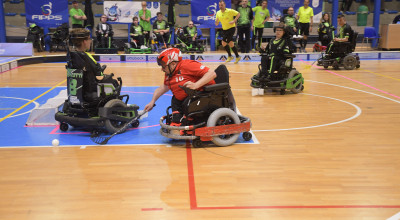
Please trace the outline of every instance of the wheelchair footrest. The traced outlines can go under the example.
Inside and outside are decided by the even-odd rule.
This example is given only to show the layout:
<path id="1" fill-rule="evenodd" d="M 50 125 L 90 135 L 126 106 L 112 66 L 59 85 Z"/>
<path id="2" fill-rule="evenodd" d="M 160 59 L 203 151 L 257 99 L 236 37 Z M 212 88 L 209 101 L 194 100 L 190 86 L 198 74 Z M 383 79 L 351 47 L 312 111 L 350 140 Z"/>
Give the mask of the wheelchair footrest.
<path id="1" fill-rule="evenodd" d="M 250 121 L 239 124 L 236 124 L 224 125 L 212 127 L 203 127 L 196 129 L 195 130 L 195 135 L 200 137 L 201 141 L 210 141 L 212 140 L 212 136 L 226 135 L 231 134 L 241 133 L 243 132 L 250 131 L 251 123 Z"/>

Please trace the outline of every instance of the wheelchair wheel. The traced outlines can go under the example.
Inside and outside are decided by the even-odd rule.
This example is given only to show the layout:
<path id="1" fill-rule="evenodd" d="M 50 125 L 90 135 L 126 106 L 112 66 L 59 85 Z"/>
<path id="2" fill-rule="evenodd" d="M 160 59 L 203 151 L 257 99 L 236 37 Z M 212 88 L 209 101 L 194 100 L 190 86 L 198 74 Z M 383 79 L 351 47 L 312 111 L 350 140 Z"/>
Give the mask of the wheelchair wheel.
<path id="1" fill-rule="evenodd" d="M 126 122 L 123 122 L 115 120 L 108 119 L 106 120 L 105 121 L 105 126 L 106 130 L 110 133 L 114 133 L 116 132 L 125 125 Z M 118 99 L 112 99 L 106 103 L 104 107 L 106 108 L 119 107 L 127 107 L 127 105 L 122 101 Z M 129 117 L 129 113 L 125 112 L 118 112 L 117 114 L 121 116 L 128 117 Z M 125 132 L 123 131 L 119 132 L 121 133 Z M 115 114 L 114 112 L 113 114 Z"/>
<path id="2" fill-rule="evenodd" d="M 231 124 L 240 124 L 240 120 L 238 116 L 235 112 L 230 109 L 226 108 L 220 108 L 212 112 L 212 113 L 208 119 L 207 123 L 207 127 L 212 127 Z M 230 134 L 217 136 L 213 136 L 213 138 L 212 142 L 218 146 L 226 146 L 231 145 L 238 139 L 239 135 L 239 133 L 235 134 Z"/>
<path id="3" fill-rule="evenodd" d="M 349 55 L 345 57 L 343 61 L 343 65 L 346 70 L 352 70 L 356 68 L 357 62 L 356 58 L 354 56 L 350 55 Z"/>
<path id="4" fill-rule="evenodd" d="M 291 89 L 291 92 L 295 94 L 300 93 L 302 90 L 303 84 L 304 83 L 300 82 L 296 87 Z M 296 70 L 292 70 L 292 72 L 291 70 L 288 76 L 288 79 L 295 77 L 301 74 Z M 296 84 L 300 79 L 300 81 L 303 79 L 301 78 L 298 79 L 294 81 L 293 80 L 293 84 Z"/>
<path id="5" fill-rule="evenodd" d="M 64 132 L 68 130 L 69 127 L 68 124 L 63 122 L 63 123 L 60 124 L 60 130 Z"/>

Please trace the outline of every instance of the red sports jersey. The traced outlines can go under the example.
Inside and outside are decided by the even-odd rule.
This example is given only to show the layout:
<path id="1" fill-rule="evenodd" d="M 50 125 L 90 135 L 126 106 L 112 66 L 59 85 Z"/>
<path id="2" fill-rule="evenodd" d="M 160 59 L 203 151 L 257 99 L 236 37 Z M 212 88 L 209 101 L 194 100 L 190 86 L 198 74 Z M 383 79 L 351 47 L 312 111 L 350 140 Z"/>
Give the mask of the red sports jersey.
<path id="1" fill-rule="evenodd" d="M 181 60 L 178 64 L 171 78 L 166 75 L 164 80 L 164 84 L 167 85 L 174 95 L 178 100 L 183 101 L 188 95 L 178 86 L 183 86 L 186 82 L 190 81 L 194 83 L 196 82 L 204 76 L 204 74 L 208 72 L 209 68 L 200 63 L 196 61 L 190 60 Z M 215 84 L 215 80 L 213 80 L 203 86 L 211 85 Z M 201 88 L 197 90 L 203 90 Z"/>

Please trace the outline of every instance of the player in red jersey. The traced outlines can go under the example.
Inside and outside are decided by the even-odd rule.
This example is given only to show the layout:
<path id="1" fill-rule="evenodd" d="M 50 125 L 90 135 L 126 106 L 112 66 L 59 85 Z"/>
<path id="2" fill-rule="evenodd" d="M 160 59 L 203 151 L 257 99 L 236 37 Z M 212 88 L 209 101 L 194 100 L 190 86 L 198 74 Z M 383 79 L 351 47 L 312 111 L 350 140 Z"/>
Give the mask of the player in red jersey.
<path id="1" fill-rule="evenodd" d="M 172 121 L 171 126 L 179 126 L 182 115 L 182 104 L 187 95 L 179 86 L 183 86 L 195 90 L 202 90 L 203 86 L 211 85 L 215 84 L 214 78 L 216 78 L 216 72 L 196 61 L 190 60 L 182 60 L 182 56 L 180 50 L 176 48 L 170 48 L 163 51 L 157 58 L 158 65 L 162 67 L 162 70 L 165 74 L 164 83 L 156 89 L 150 102 L 145 106 L 144 110 L 151 111 L 155 103 L 161 95 L 171 90 L 173 94 L 171 101 L 172 113 Z"/>

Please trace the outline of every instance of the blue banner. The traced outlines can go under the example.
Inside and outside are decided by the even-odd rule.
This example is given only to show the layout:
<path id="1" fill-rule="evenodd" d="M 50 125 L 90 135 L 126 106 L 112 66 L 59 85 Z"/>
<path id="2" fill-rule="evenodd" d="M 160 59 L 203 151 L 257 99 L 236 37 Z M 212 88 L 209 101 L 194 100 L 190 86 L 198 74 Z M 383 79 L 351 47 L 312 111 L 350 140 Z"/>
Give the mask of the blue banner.
<path id="1" fill-rule="evenodd" d="M 56 27 L 64 23 L 69 23 L 68 0 L 28 0 L 30 1 L 25 1 L 26 23 L 28 27 L 33 23 L 43 28 L 50 27 Z"/>
<path id="2" fill-rule="evenodd" d="M 299 8 L 304 5 L 304 1 L 302 0 L 269 0 L 267 8 L 269 9 L 271 18 L 275 21 L 279 21 L 281 17 L 282 15 L 283 17 L 283 10 L 288 8 L 289 7 L 293 7 L 297 15 L 297 13 Z M 322 16 L 322 8 L 323 0 L 310 0 L 310 2 L 309 6 L 313 8 L 314 15 L 313 19 L 314 23 L 319 23 Z"/>
<path id="3" fill-rule="evenodd" d="M 194 24 L 199 25 L 210 27 L 215 27 L 215 20 L 216 14 L 219 9 L 219 0 L 208 0 L 206 1 L 199 0 L 195 1 L 191 1 L 191 6 L 192 20 Z M 231 4 L 229 0 L 226 3 L 226 8 L 231 8 Z"/>

